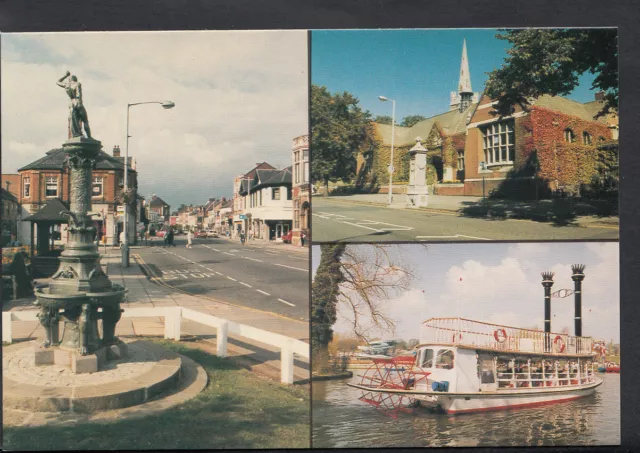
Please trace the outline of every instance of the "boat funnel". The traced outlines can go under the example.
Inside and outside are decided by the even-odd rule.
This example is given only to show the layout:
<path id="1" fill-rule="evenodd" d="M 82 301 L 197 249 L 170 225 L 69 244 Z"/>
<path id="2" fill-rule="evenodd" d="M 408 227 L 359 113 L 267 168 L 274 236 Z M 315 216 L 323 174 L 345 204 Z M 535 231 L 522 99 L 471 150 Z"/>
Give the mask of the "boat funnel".
<path id="1" fill-rule="evenodd" d="M 571 267 L 573 272 L 572 279 L 574 282 L 575 312 L 575 318 L 574 316 L 575 326 L 575 336 L 579 337 L 582 336 L 582 328 L 581 305 L 582 300 L 581 296 L 582 282 L 585 277 L 584 273 L 585 265 L 581 264 L 576 264 Z"/>
<path id="2" fill-rule="evenodd" d="M 545 310 L 544 324 L 545 338 L 545 352 L 551 351 L 551 342 L 550 338 L 551 328 L 551 289 L 554 283 L 553 280 L 554 272 L 542 272 L 541 274 L 543 278 L 542 283 L 544 288 Z"/>

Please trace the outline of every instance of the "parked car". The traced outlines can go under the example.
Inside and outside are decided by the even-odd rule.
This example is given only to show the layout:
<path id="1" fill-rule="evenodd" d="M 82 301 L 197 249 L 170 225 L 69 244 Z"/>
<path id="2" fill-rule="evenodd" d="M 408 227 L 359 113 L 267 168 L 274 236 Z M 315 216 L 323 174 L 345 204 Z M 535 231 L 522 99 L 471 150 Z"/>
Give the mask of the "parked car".
<path id="1" fill-rule="evenodd" d="M 156 232 L 156 237 L 164 237 L 167 232 L 166 230 L 160 230 Z"/>
<path id="2" fill-rule="evenodd" d="M 207 233 L 204 231 L 195 231 L 193 234 L 194 238 L 205 238 L 207 237 Z"/>
<path id="3" fill-rule="evenodd" d="M 290 231 L 283 235 L 282 237 L 282 241 L 285 243 L 291 243 L 292 239 L 292 230 L 290 230 Z"/>

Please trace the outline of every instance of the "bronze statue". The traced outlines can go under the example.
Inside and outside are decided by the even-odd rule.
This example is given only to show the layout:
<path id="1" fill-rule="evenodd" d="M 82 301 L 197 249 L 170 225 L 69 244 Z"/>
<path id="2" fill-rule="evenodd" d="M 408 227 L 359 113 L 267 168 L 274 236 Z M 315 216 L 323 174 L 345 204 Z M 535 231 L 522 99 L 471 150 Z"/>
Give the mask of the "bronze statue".
<path id="1" fill-rule="evenodd" d="M 75 137 L 82 137 L 82 126 L 84 128 L 87 138 L 91 138 L 90 130 L 87 113 L 83 104 L 82 93 L 82 88 L 75 75 L 71 75 L 68 70 L 65 75 L 58 80 L 57 85 L 65 89 L 66 92 L 70 98 L 70 113 L 69 120 L 70 138 Z M 62 82 L 69 77 L 71 78 L 66 82 Z"/>

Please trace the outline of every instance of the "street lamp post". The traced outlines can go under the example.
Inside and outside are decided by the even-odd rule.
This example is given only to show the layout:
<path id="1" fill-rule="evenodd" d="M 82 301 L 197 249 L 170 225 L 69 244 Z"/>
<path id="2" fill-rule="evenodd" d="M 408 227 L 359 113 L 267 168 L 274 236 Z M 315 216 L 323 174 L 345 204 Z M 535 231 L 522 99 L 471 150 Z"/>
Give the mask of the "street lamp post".
<path id="1" fill-rule="evenodd" d="M 125 148 L 124 171 L 124 193 L 128 195 L 128 147 L 130 135 L 129 134 L 129 114 L 131 106 L 146 104 L 160 104 L 165 109 L 171 109 L 176 105 L 170 101 L 147 101 L 149 102 L 131 103 L 127 104 L 126 144 Z M 122 261 L 121 263 L 123 267 L 129 267 L 129 251 L 128 228 L 128 200 L 124 199 L 124 216 L 123 225 L 124 239 L 122 247 Z"/>
<path id="2" fill-rule="evenodd" d="M 395 136 L 394 132 L 395 120 L 395 100 L 388 98 L 384 96 L 378 96 L 379 99 L 384 102 L 388 101 L 392 101 L 392 120 L 391 143 L 391 154 L 389 168 L 389 193 L 388 202 L 390 206 L 392 202 L 392 191 L 393 173 L 394 169 L 393 165 L 394 155 L 394 140 Z"/>

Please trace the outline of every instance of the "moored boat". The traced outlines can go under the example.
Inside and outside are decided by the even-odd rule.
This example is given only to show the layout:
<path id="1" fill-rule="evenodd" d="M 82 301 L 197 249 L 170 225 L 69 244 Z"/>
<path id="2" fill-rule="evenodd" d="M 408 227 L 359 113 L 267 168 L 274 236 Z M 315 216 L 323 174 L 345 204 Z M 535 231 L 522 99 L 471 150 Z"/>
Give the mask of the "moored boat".
<path id="1" fill-rule="evenodd" d="M 553 273 L 542 273 L 545 290 L 545 331 L 518 328 L 460 318 L 432 318 L 424 322 L 415 356 L 375 360 L 373 364 L 362 377 L 360 383 L 350 385 L 362 390 L 361 400 L 383 410 L 394 417 L 411 407 L 426 406 L 451 414 L 455 414 L 535 406 L 572 400 L 593 394 L 602 381 L 596 374 L 598 353 L 592 338 L 581 336 L 581 288 L 584 266 L 575 264 L 573 279 L 576 284 L 576 297 L 575 336 L 551 332 L 550 289 L 553 284 Z"/>

